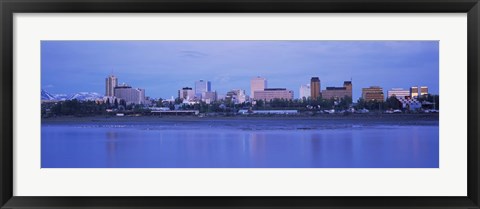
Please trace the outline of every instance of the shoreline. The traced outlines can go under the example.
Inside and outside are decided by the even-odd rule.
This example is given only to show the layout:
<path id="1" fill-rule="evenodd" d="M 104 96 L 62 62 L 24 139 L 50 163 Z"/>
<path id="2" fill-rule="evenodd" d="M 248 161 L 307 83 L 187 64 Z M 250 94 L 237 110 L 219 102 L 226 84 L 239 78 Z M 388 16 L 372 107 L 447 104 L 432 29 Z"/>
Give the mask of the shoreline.
<path id="1" fill-rule="evenodd" d="M 315 121 L 341 123 L 368 123 L 405 124 L 439 123 L 439 114 L 363 114 L 341 115 L 336 115 L 324 114 L 326 115 L 307 116 L 291 115 L 247 116 L 217 116 L 213 117 L 209 116 L 205 117 L 191 116 L 138 116 L 134 117 L 128 116 L 121 117 L 113 116 L 89 116 L 83 117 L 65 116 L 46 118 L 41 118 L 41 124 L 57 124 L 80 123 L 147 123 L 168 122 L 205 122 L 214 121 L 219 122 L 252 121 L 291 121 L 293 122 L 297 120 L 308 121 L 308 120 Z"/>

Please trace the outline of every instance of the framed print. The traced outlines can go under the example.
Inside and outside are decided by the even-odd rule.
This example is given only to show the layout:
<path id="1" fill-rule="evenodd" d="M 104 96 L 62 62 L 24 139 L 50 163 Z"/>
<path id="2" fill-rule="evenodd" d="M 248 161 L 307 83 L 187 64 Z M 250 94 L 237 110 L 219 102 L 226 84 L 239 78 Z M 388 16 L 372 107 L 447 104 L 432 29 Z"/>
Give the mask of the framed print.
<path id="1" fill-rule="evenodd" d="M 297 208 L 315 207 L 322 208 L 479 208 L 478 153 L 478 20 L 479 6 L 477 0 L 459 1 L 337 1 L 183 1 L 177 2 L 157 0 L 141 1 L 1 1 L 2 16 L 1 171 L 1 208 L 139 208 L 274 208 L 278 207 Z"/>

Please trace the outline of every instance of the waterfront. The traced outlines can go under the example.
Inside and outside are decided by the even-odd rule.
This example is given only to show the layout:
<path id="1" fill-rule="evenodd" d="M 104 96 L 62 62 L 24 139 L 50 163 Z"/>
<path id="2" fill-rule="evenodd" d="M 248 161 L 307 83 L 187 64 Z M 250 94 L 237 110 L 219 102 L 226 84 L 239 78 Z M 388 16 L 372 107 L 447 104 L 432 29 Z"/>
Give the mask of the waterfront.
<path id="1" fill-rule="evenodd" d="M 117 118 L 91 118 L 82 120 L 64 119 L 43 120 L 42 125 L 41 160 L 43 168 L 420 168 L 439 168 L 439 137 L 438 116 L 435 118 L 427 118 L 419 120 L 397 120 L 393 117 L 380 119 L 357 119 L 353 118 L 331 119 L 305 118 L 226 118 L 156 118 L 148 117 L 139 119 Z"/>

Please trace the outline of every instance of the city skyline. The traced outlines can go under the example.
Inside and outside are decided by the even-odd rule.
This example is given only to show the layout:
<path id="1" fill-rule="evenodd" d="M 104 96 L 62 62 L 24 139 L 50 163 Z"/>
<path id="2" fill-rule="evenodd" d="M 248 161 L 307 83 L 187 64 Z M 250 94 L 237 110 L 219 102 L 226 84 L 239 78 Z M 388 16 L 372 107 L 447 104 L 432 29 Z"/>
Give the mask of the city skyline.
<path id="1" fill-rule="evenodd" d="M 353 100 L 358 99 L 361 95 L 361 89 L 371 86 L 380 86 L 386 91 L 392 88 L 401 88 L 408 89 L 412 86 L 429 86 L 429 93 L 438 94 L 438 41 L 258 41 L 42 41 L 42 88 L 54 94 L 91 91 L 101 93 L 105 88 L 103 80 L 112 73 L 118 78 L 118 83 L 126 83 L 146 90 L 146 95 L 155 98 L 165 98 L 176 97 L 177 91 L 183 87 L 195 87 L 195 81 L 203 80 L 211 82 L 211 90 L 224 94 L 233 89 L 243 89 L 250 93 L 250 80 L 257 76 L 267 79 L 269 88 L 285 88 L 293 91 L 296 99 L 300 97 L 299 90 L 300 86 L 310 83 L 311 77 L 319 77 L 322 89 L 338 86 L 345 81 L 353 80 Z M 70 76 L 76 79 L 57 79 Z M 228 51 L 232 53 L 223 54 Z"/>

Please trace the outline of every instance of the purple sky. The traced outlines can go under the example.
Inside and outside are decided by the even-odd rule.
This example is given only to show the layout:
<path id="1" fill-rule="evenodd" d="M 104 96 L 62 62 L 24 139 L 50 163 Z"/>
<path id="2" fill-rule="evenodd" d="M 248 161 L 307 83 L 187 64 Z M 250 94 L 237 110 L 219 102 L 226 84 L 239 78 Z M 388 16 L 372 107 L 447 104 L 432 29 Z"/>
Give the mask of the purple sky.
<path id="1" fill-rule="evenodd" d="M 216 90 L 221 95 L 232 89 L 245 89 L 248 95 L 250 91 L 250 78 L 257 76 L 267 77 L 269 88 L 285 88 L 293 90 L 298 99 L 300 85 L 309 83 L 311 77 L 320 77 L 322 90 L 329 86 L 342 86 L 343 81 L 352 79 L 354 100 L 361 96 L 361 88 L 375 85 L 383 87 L 385 95 L 390 88 L 403 88 L 407 89 L 411 86 L 428 86 L 430 93 L 438 94 L 439 84 L 439 41 L 433 41 L 41 41 L 41 84 L 43 89 L 54 94 L 67 94 L 79 92 L 92 92 L 105 93 L 105 78 L 113 72 L 119 79 L 119 83 L 125 82 L 133 87 L 144 88 L 147 96 L 155 98 L 169 98 L 177 95 L 177 90 L 184 86 L 193 87 L 196 80 L 208 80 L 212 82 L 212 90 Z"/>

